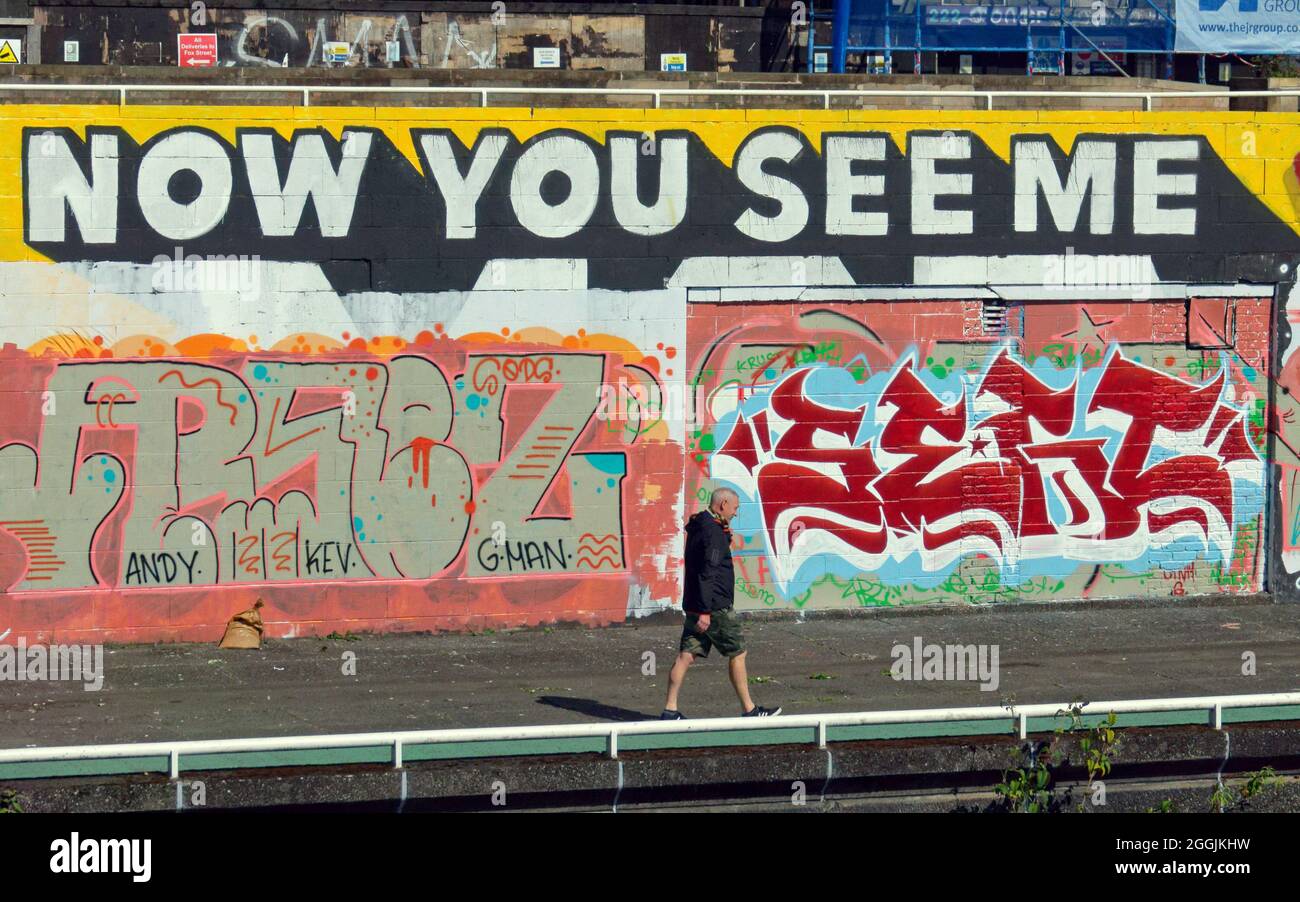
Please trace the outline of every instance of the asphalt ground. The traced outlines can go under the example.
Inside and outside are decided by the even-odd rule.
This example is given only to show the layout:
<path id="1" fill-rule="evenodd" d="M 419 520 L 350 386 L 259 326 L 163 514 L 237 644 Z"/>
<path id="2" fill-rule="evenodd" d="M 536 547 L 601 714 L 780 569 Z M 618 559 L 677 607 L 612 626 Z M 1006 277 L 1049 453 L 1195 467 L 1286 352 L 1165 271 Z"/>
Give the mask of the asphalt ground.
<path id="1" fill-rule="evenodd" d="M 81 682 L 0 681 L 0 747 L 14 747 L 635 720 L 658 716 L 681 630 L 681 617 L 663 616 L 603 629 L 556 627 L 484 634 L 389 635 L 265 641 L 261 650 L 220 650 L 215 643 L 106 646 L 103 683 L 100 691 L 87 691 Z M 1300 690 L 1300 607 L 1261 599 L 1183 599 L 1168 602 L 1001 605 L 978 607 L 870 611 L 852 616 L 754 617 L 746 619 L 750 688 L 756 702 L 790 714 L 1275 692 Z M 924 643 L 998 647 L 997 688 L 984 690 L 979 680 L 895 680 L 890 670 L 896 645 L 912 648 L 917 637 Z M 733 716 L 740 710 L 717 652 L 690 669 L 679 707 L 689 717 Z M 1255 674 L 1242 673 L 1253 659 Z"/>

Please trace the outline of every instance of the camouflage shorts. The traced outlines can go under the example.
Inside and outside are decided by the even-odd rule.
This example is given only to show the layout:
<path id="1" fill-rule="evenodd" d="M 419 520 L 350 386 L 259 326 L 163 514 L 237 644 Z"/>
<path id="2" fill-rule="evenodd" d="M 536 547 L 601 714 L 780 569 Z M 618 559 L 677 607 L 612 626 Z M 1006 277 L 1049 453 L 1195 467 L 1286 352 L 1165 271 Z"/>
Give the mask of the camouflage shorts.
<path id="1" fill-rule="evenodd" d="M 732 658 L 746 651 L 743 632 L 739 618 L 731 608 L 712 612 L 709 629 L 705 633 L 698 632 L 696 628 L 699 618 L 698 614 L 687 612 L 680 644 L 680 651 L 688 652 L 697 657 L 707 657 L 714 646 L 725 658 Z"/>

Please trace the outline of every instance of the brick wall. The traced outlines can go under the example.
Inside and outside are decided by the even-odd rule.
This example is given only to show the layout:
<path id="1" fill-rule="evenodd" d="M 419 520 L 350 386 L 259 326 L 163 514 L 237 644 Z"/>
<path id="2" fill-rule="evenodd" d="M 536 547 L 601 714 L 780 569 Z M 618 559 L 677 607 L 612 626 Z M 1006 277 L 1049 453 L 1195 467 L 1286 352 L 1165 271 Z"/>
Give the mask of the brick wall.
<path id="1" fill-rule="evenodd" d="M 0 583 L 6 628 L 37 641 L 207 639 L 259 597 L 272 635 L 625 621 L 678 604 L 683 521 L 723 485 L 741 494 L 735 593 L 741 608 L 783 610 L 1290 591 L 1297 562 L 1295 358 L 1289 301 L 1296 259 L 1294 129 L 1246 114 L 992 113 L 223 108 L 23 106 L 0 117 L 1 239 Z"/>

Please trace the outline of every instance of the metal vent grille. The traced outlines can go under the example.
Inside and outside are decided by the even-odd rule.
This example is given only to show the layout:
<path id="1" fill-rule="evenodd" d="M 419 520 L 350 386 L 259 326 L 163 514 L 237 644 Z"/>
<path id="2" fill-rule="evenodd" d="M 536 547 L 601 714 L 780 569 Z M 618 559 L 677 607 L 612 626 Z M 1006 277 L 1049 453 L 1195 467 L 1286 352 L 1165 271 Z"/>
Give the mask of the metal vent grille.
<path id="1" fill-rule="evenodd" d="M 1008 306 L 1006 301 L 1000 298 L 983 300 L 982 305 L 982 324 L 985 334 L 1004 334 L 1007 327 L 1007 318 Z"/>

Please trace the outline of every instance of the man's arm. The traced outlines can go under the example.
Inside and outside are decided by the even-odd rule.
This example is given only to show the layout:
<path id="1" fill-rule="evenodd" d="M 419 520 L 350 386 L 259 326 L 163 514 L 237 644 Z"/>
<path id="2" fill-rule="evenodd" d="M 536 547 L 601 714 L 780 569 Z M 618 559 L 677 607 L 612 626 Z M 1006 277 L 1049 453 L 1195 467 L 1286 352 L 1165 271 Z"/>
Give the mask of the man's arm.
<path id="1" fill-rule="evenodd" d="M 697 542 L 698 554 L 694 555 L 697 564 L 694 576 L 698 590 L 699 603 L 703 611 L 697 616 L 696 630 L 701 633 L 707 632 L 711 624 L 711 613 L 717 609 L 716 601 L 719 566 L 721 559 L 719 546 L 726 543 L 724 539 L 721 543 L 712 530 L 701 535 L 697 533 L 692 539 Z"/>
<path id="2" fill-rule="evenodd" d="M 711 612 L 727 607 L 727 587 L 723 584 L 721 564 L 730 560 L 731 552 L 728 529 L 719 528 L 710 534 L 706 557 L 709 564 L 710 582 L 708 600 L 708 607 Z"/>
<path id="3" fill-rule="evenodd" d="M 710 538 L 702 550 L 697 578 L 700 603 L 706 615 L 715 610 L 715 597 L 718 574 L 718 566 L 719 560 L 716 545 Z"/>

